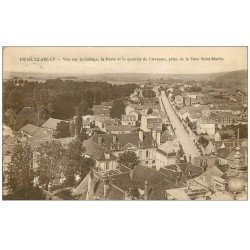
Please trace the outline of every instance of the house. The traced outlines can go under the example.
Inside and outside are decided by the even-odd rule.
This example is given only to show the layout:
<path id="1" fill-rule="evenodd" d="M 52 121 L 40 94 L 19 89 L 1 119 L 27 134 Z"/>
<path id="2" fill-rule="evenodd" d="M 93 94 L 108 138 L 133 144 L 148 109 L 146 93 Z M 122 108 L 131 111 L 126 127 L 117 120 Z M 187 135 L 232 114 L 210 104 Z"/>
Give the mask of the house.
<path id="1" fill-rule="evenodd" d="M 162 118 L 156 116 L 150 115 L 142 115 L 141 120 L 141 128 L 143 131 L 148 132 L 152 130 L 156 130 L 161 131 L 162 129 Z"/>
<path id="2" fill-rule="evenodd" d="M 155 111 L 159 111 L 160 107 L 158 105 L 146 104 L 142 105 L 136 104 L 130 104 L 126 106 L 125 111 L 126 115 L 130 115 L 131 113 L 135 111 L 140 111 L 138 112 L 142 115 L 147 115 L 149 110 Z"/>
<path id="3" fill-rule="evenodd" d="M 92 109 L 93 113 L 93 115 L 104 115 L 110 117 L 110 111 L 111 113 L 110 109 L 105 107 L 101 105 L 94 105 Z"/>
<path id="4" fill-rule="evenodd" d="M 154 116 L 156 116 L 162 119 L 162 123 L 165 124 L 169 124 L 169 120 L 167 114 L 161 111 L 153 111 L 151 115 Z"/>
<path id="5" fill-rule="evenodd" d="M 51 130 L 54 134 L 57 127 L 57 124 L 61 122 L 65 122 L 68 123 L 68 121 L 64 120 L 57 119 L 53 118 L 49 118 L 43 125 L 42 123 L 42 127 L 45 128 L 49 129 L 50 130 Z"/>
<path id="6" fill-rule="evenodd" d="M 184 97 L 180 95 L 176 95 L 175 98 L 175 100 L 174 100 L 177 107 L 183 107 L 184 103 Z"/>
<path id="7" fill-rule="evenodd" d="M 105 102 L 103 102 L 102 101 L 101 106 L 108 109 L 111 109 L 113 104 L 113 101 L 109 101 Z"/>
<path id="8" fill-rule="evenodd" d="M 221 141 L 221 134 L 218 132 L 216 132 L 214 137 L 215 141 Z"/>
<path id="9" fill-rule="evenodd" d="M 159 132 L 153 131 L 152 133 L 148 132 L 138 131 L 140 132 L 135 132 L 120 134 L 96 134 L 84 141 L 83 145 L 86 149 L 86 154 L 91 157 L 96 161 L 100 161 L 100 156 L 103 161 L 105 156 L 104 152 L 108 150 L 111 152 L 110 156 L 112 156 L 115 162 L 115 158 L 113 156 L 117 157 L 126 151 L 131 151 L 135 152 L 138 157 L 140 161 L 144 166 L 151 167 L 155 167 L 155 162 L 156 158 L 155 154 L 158 146 L 166 141 L 166 137 Z M 102 171 L 106 171 L 108 170 L 107 166 L 105 169 L 103 162 L 99 166 Z M 112 163 L 111 166 L 113 170 L 118 167 L 116 163 Z M 104 159 L 110 161 L 110 159 Z"/>
<path id="10" fill-rule="evenodd" d="M 96 121 L 96 126 L 99 127 L 100 130 L 106 133 L 107 131 L 107 127 L 109 126 L 118 125 L 120 124 L 120 120 L 118 119 L 98 119 L 100 120 Z"/>
<path id="11" fill-rule="evenodd" d="M 51 138 L 52 136 L 52 131 L 48 128 L 39 127 L 31 124 L 27 124 L 19 130 L 21 133 L 23 137 L 31 138 L 32 137 L 37 136 L 35 137 L 39 136 L 39 138 Z"/>
<path id="12" fill-rule="evenodd" d="M 235 123 L 236 119 L 231 113 L 224 112 L 218 111 L 212 111 L 211 114 L 211 118 L 217 123 L 215 124 L 222 125 L 230 125 L 234 123 Z"/>
<path id="13" fill-rule="evenodd" d="M 211 140 L 210 140 L 208 144 L 205 149 L 205 155 L 209 155 L 214 153 L 215 151 L 214 145 Z"/>
<path id="14" fill-rule="evenodd" d="M 178 143 L 175 141 L 166 141 L 166 142 L 158 146 L 157 150 L 156 151 L 156 169 L 158 170 L 161 168 L 169 165 L 173 165 L 177 164 L 177 160 L 178 154 L 179 148 L 180 150 Z"/>
<path id="15" fill-rule="evenodd" d="M 138 102 L 139 101 L 139 97 L 135 94 L 134 93 L 130 94 L 130 99 L 134 102 Z"/>
<path id="16" fill-rule="evenodd" d="M 215 124 L 214 120 L 211 119 L 206 117 L 201 117 L 201 118 L 197 120 L 197 134 L 206 134 L 214 136 L 215 134 Z"/>
<path id="17" fill-rule="evenodd" d="M 129 125 L 109 125 L 107 126 L 106 127 L 106 132 L 109 133 L 116 134 L 131 133 L 132 131 L 132 127 Z"/>
<path id="18" fill-rule="evenodd" d="M 135 115 L 122 115 L 122 125 L 127 125 L 136 126 L 136 122 L 137 120 Z"/>
<path id="19" fill-rule="evenodd" d="M 140 97 L 143 97 L 143 89 L 140 89 L 138 88 L 134 90 L 134 94 Z"/>
<path id="20" fill-rule="evenodd" d="M 80 184 L 72 193 L 81 200 L 165 200 L 165 190 L 167 189 L 176 188 L 176 185 L 169 181 L 165 180 L 165 174 L 153 169 L 148 168 L 140 164 L 133 169 L 127 169 L 122 172 L 110 175 L 104 176 L 100 175 L 97 171 L 93 169 L 84 179 Z"/>

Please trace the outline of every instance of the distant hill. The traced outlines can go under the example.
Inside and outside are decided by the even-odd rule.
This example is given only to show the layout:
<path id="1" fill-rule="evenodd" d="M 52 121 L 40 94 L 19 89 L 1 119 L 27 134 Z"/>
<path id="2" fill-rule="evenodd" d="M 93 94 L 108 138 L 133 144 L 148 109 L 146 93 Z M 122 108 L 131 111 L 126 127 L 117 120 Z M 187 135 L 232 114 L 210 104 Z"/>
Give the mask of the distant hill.
<path id="1" fill-rule="evenodd" d="M 158 79 L 162 78 L 163 79 L 168 79 L 170 78 L 175 79 L 192 80 L 203 81 L 201 80 L 223 81 L 227 81 L 234 82 L 238 81 L 246 83 L 247 77 L 247 70 L 242 70 L 238 71 L 226 72 L 203 74 L 161 74 L 139 73 L 116 73 L 94 74 L 85 74 L 81 73 L 77 74 L 55 73 L 56 74 L 48 73 L 43 73 L 21 72 L 4 72 L 4 79 L 10 79 L 15 77 L 19 77 L 24 79 L 37 80 L 43 80 L 59 78 L 64 79 L 68 77 L 77 81 L 100 81 L 105 82 L 105 81 L 113 83 L 136 82 Z"/>
<path id="2" fill-rule="evenodd" d="M 228 72 L 214 79 L 217 82 L 223 82 L 226 88 L 232 86 L 239 89 L 245 91 L 243 92 L 247 92 L 247 88 L 248 84 L 247 85 L 248 77 L 248 71 L 246 70 L 238 70 L 240 71 L 236 71 Z"/>
<path id="3" fill-rule="evenodd" d="M 246 70 L 238 70 L 240 71 L 236 71 L 228 72 L 214 79 L 217 81 L 246 81 L 248 76 L 248 71 Z"/>

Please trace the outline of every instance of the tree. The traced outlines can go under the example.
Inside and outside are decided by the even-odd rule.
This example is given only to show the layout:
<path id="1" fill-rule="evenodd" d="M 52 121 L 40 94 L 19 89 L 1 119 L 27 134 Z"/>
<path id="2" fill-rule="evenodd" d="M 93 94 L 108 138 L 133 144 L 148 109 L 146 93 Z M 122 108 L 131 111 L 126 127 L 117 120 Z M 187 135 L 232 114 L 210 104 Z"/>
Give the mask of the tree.
<path id="1" fill-rule="evenodd" d="M 198 141 L 203 147 L 207 147 L 208 143 L 209 145 L 209 140 L 202 136 L 198 139 Z"/>
<path id="2" fill-rule="evenodd" d="M 88 138 L 86 131 L 87 131 L 86 128 L 82 128 L 78 136 L 78 138 L 80 141 L 81 142 L 82 142 Z"/>
<path id="3" fill-rule="evenodd" d="M 117 118 L 121 119 L 122 115 L 125 114 L 125 105 L 123 101 L 124 100 L 117 99 L 119 100 L 114 100 L 111 110 L 111 114 L 110 114 L 112 118 Z"/>
<path id="4" fill-rule="evenodd" d="M 53 111 L 52 108 L 52 102 L 48 91 L 46 90 L 48 89 L 36 89 L 34 90 L 33 99 L 33 105 L 37 110 L 37 123 L 38 127 L 40 124 L 40 120 L 41 118 L 48 119 L 51 115 Z"/>
<path id="5" fill-rule="evenodd" d="M 44 199 L 45 197 L 42 191 L 38 186 L 34 186 L 33 182 L 34 178 L 33 165 L 33 157 L 31 149 L 28 144 L 23 145 L 19 144 L 14 148 L 14 151 L 12 157 L 12 161 L 9 167 L 9 171 L 8 186 L 10 190 L 10 194 L 6 197 L 7 199 L 22 200 L 27 200 L 31 199 L 33 200 Z"/>
<path id="6" fill-rule="evenodd" d="M 84 166 L 83 148 L 82 145 L 81 141 L 78 139 L 75 140 L 69 143 L 68 147 L 66 150 L 62 165 L 63 167 L 63 172 L 65 179 L 66 177 L 65 184 L 68 186 L 75 186 L 76 182 L 75 178 L 77 174 L 81 176 L 81 170 Z"/>
<path id="7" fill-rule="evenodd" d="M 14 119 L 14 131 L 16 128 L 16 117 L 18 113 L 22 108 L 23 104 L 22 93 L 21 91 L 17 89 L 13 89 L 9 94 L 8 101 L 9 107 L 13 110 L 15 114 Z"/>
<path id="8" fill-rule="evenodd" d="M 154 98 L 156 95 L 154 91 L 150 89 L 145 89 L 143 92 L 143 96 L 147 98 Z"/>
<path id="9" fill-rule="evenodd" d="M 82 146 L 82 142 L 78 139 L 75 140 L 69 143 L 68 148 L 66 151 L 66 155 L 63 166 L 64 166 L 64 175 L 66 179 L 66 185 L 73 187 L 76 183 L 75 177 L 78 175 L 80 176 L 80 180 L 84 179 L 85 177 L 89 172 L 95 165 L 95 161 L 91 158 L 87 158 L 83 157 L 84 149 Z"/>
<path id="10" fill-rule="evenodd" d="M 136 154 L 134 154 L 136 153 L 131 151 L 127 151 L 125 152 L 120 155 L 118 159 L 118 163 L 122 164 L 132 169 L 134 169 L 135 166 L 139 164 L 140 161 L 139 160 Z"/>
<path id="11" fill-rule="evenodd" d="M 152 108 L 149 108 L 147 112 L 147 114 L 152 114 L 153 112 Z"/>
<path id="12" fill-rule="evenodd" d="M 36 161 L 36 162 L 38 166 L 35 173 L 38 178 L 39 184 L 44 186 L 45 189 L 48 190 L 50 185 L 51 186 L 55 186 L 59 184 L 62 178 L 63 174 L 63 165 L 62 165 L 65 161 L 65 150 L 60 142 L 53 141 L 51 142 L 46 141 L 46 142 L 42 144 L 37 148 Z"/>
<path id="13" fill-rule="evenodd" d="M 75 135 L 78 136 L 79 136 L 80 133 L 82 128 L 82 117 L 78 115 L 75 117 L 75 123 L 74 121 L 75 127 Z"/>
<path id="14" fill-rule="evenodd" d="M 55 137 L 58 138 L 64 138 L 69 137 L 71 136 L 70 129 L 70 124 L 67 122 L 62 121 L 58 123 L 57 122 L 57 126 L 55 132 Z"/>
<path id="15" fill-rule="evenodd" d="M 75 112 L 76 116 L 83 116 L 88 114 L 88 110 L 89 106 L 87 101 L 83 100 L 76 106 L 75 107 Z"/>

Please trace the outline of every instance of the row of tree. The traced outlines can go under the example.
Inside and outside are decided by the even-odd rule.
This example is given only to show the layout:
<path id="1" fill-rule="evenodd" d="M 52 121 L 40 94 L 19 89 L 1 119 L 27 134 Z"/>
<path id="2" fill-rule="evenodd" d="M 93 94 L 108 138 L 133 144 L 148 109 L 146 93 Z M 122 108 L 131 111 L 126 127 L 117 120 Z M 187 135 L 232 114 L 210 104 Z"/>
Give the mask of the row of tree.
<path id="1" fill-rule="evenodd" d="M 35 108 L 37 111 L 37 124 L 39 124 L 39 120 L 42 117 L 52 117 L 65 120 L 66 119 L 70 119 L 74 114 L 83 115 L 87 114 L 94 105 L 106 101 L 127 97 L 132 93 L 137 86 L 136 84 L 113 85 L 105 82 L 84 82 L 69 80 L 54 79 L 52 80 L 48 80 L 44 83 L 23 81 L 21 85 L 16 85 L 11 79 L 3 84 L 3 99 L 4 109 L 11 109 L 18 113 L 21 108 L 26 106 Z"/>
<path id="2" fill-rule="evenodd" d="M 45 199 L 41 188 L 46 190 L 63 188 L 68 187 L 74 187 L 87 175 L 91 168 L 95 166 L 95 161 L 89 158 L 85 158 L 83 155 L 84 150 L 80 141 L 77 139 L 68 144 L 67 149 L 58 141 L 45 142 L 38 147 L 33 153 L 29 144 L 19 144 L 15 147 L 12 156 L 12 161 L 9 167 L 8 183 L 8 187 L 10 191 L 9 199 Z"/>

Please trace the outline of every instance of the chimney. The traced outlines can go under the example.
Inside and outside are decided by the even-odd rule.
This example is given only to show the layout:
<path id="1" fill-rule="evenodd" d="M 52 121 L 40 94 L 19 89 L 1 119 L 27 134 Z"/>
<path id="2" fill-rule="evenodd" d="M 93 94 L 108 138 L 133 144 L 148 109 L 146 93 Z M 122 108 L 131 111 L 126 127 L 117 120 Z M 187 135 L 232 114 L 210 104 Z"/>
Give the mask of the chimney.
<path id="1" fill-rule="evenodd" d="M 149 192 L 149 186 L 147 181 L 145 181 L 144 190 L 145 191 L 144 196 L 144 200 L 148 200 Z"/>
<path id="2" fill-rule="evenodd" d="M 142 143 L 143 141 L 143 131 L 141 129 L 139 132 L 139 138 Z"/>
<path id="3" fill-rule="evenodd" d="M 130 178 L 133 182 L 134 178 L 134 173 L 132 169 L 129 174 L 130 176 Z"/>
<path id="4" fill-rule="evenodd" d="M 155 141 L 156 141 L 156 130 L 152 130 L 152 136 Z"/>
<path id="5" fill-rule="evenodd" d="M 105 155 L 105 159 L 110 159 L 110 152 L 105 152 L 104 155 Z"/>
<path id="6" fill-rule="evenodd" d="M 98 144 L 101 145 L 102 145 L 102 138 L 99 134 L 98 139 Z"/>
<path id="7" fill-rule="evenodd" d="M 117 136 L 115 135 L 113 135 L 113 144 L 116 144 L 117 142 Z"/>
<path id="8" fill-rule="evenodd" d="M 202 181 L 205 182 L 206 182 L 206 176 L 204 174 L 202 177 Z"/>
<path id="9" fill-rule="evenodd" d="M 156 137 L 157 145 L 160 145 L 161 143 L 161 133 L 159 131 L 156 133 Z"/>
<path id="10" fill-rule="evenodd" d="M 109 180 L 106 178 L 104 181 L 104 192 L 103 196 L 106 197 L 109 187 L 110 187 Z"/>

